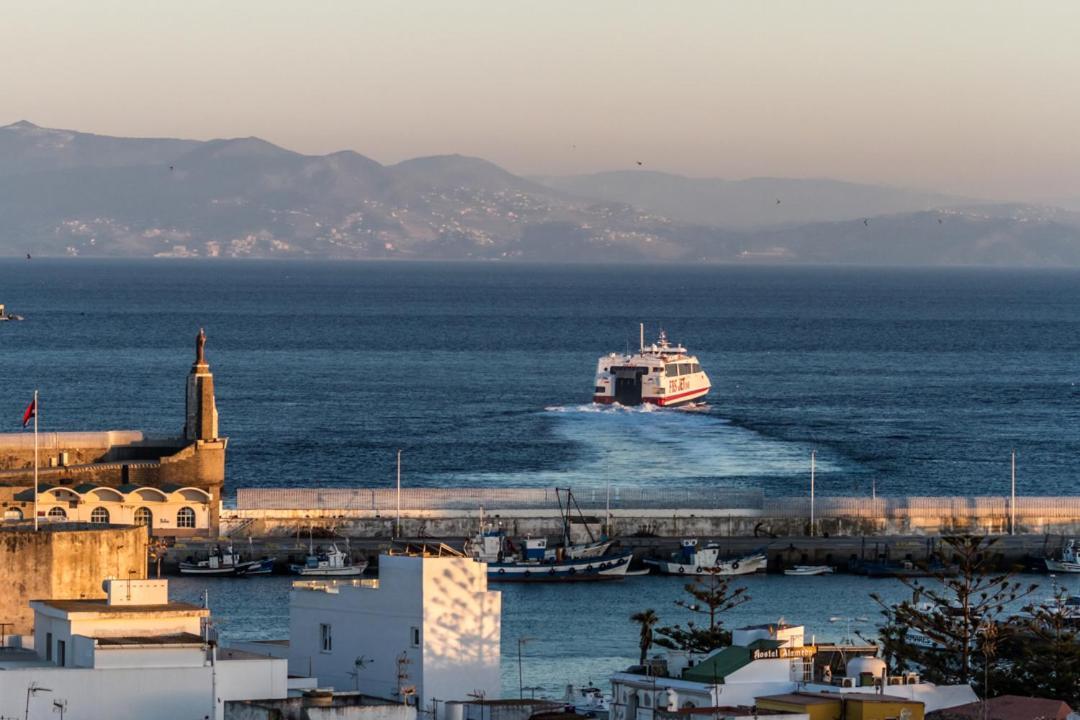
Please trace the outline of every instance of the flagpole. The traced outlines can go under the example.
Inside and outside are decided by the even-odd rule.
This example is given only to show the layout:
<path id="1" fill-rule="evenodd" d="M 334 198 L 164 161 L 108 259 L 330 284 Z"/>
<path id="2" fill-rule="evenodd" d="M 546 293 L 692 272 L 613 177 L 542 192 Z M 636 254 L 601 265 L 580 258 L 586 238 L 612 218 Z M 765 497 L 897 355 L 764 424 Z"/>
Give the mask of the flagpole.
<path id="1" fill-rule="evenodd" d="M 38 390 L 35 388 L 33 405 L 34 413 L 34 504 L 33 508 L 34 518 L 34 527 L 35 533 L 38 529 L 38 472 L 39 468 L 38 449 Z"/>

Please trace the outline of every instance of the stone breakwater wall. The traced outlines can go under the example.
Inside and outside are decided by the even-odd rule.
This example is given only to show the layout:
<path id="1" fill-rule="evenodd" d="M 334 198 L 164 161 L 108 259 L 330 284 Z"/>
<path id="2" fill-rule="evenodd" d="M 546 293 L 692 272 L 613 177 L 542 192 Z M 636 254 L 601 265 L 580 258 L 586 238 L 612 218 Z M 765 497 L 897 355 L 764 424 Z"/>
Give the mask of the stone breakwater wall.
<path id="1" fill-rule="evenodd" d="M 1018 496 L 1014 505 L 1008 496 L 952 497 L 818 497 L 812 504 L 809 497 L 766 497 L 755 491 L 712 491 L 700 488 L 626 489 L 575 490 L 571 515 L 573 535 L 578 539 L 608 523 L 608 535 L 639 538 L 720 537 L 770 538 L 807 536 L 826 537 L 932 536 L 966 532 L 983 534 L 1080 535 L 1080 496 L 1048 497 Z M 236 537 L 266 537 L 302 534 L 309 530 L 372 539 L 390 537 L 400 515 L 400 535 L 417 538 L 454 538 L 475 535 L 481 521 L 498 524 L 513 535 L 558 536 L 563 532 L 559 503 L 565 507 L 567 493 L 550 488 L 414 488 L 398 492 L 382 488 L 345 489 L 241 489 L 234 506 L 222 512 L 221 534 Z"/>

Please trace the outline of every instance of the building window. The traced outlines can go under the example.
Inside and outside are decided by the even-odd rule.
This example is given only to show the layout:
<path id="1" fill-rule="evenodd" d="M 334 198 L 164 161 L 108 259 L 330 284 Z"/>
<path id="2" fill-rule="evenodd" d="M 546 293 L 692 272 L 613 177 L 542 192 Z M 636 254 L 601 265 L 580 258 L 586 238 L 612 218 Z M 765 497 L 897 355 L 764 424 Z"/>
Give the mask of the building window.
<path id="1" fill-rule="evenodd" d="M 110 517 L 108 510 L 102 507 L 97 507 L 91 512 L 90 519 L 91 523 L 109 523 Z"/>
<path id="2" fill-rule="evenodd" d="M 176 525 L 179 528 L 196 528 L 196 519 L 195 512 L 192 508 L 184 507 L 178 511 Z"/>
<path id="3" fill-rule="evenodd" d="M 134 521 L 137 526 L 152 526 L 152 513 L 147 507 L 139 507 L 134 514 Z"/>
<path id="4" fill-rule="evenodd" d="M 420 629 L 417 627 L 410 627 L 410 637 L 411 643 L 413 647 L 420 647 Z"/>
<path id="5" fill-rule="evenodd" d="M 47 514 L 47 517 L 54 520 L 63 520 L 67 518 L 67 513 L 62 507 L 56 506 L 50 509 Z"/>
<path id="6" fill-rule="evenodd" d="M 320 642 L 321 652 L 327 653 L 332 652 L 332 629 L 330 624 L 320 624 Z"/>
<path id="7" fill-rule="evenodd" d="M 46 656 L 45 658 L 46 662 L 51 662 L 53 657 L 53 636 L 51 632 L 47 632 L 46 635 L 46 643 L 45 652 Z"/>
<path id="8" fill-rule="evenodd" d="M 65 641 L 57 641 L 57 650 L 56 657 L 57 665 L 62 667 L 66 666 L 66 645 Z"/>

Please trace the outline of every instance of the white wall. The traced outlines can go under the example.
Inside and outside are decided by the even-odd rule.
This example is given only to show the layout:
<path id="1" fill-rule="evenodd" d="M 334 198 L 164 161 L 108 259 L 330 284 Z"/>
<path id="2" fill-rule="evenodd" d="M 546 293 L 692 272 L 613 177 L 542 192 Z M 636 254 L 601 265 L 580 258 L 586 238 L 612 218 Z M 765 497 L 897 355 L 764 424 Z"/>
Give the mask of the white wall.
<path id="1" fill-rule="evenodd" d="M 42 667 L 0 670 L 0 716 L 21 718 L 24 714 L 27 687 L 33 682 L 51 689 L 51 693 L 41 693 L 31 699 L 30 718 L 40 720 L 56 719 L 51 707 L 54 700 L 67 700 L 66 720 L 147 720 L 198 720 L 205 716 L 223 718 L 224 701 L 232 699 L 280 698 L 286 695 L 286 662 L 279 660 L 237 660 L 219 662 L 217 666 L 217 704 L 212 701 L 213 676 L 210 666 L 190 668 L 102 670 Z"/>
<path id="2" fill-rule="evenodd" d="M 416 686 L 421 709 L 428 709 L 434 696 L 440 700 L 463 699 L 471 692 L 481 689 L 489 697 L 499 697 L 501 594 L 487 590 L 486 566 L 466 558 L 426 558 L 403 556 L 383 556 L 380 560 L 380 579 L 377 588 L 340 585 L 337 593 L 294 588 L 290 608 L 290 671 L 294 674 L 312 674 L 318 677 L 320 686 L 331 686 L 341 690 L 358 690 L 374 696 L 396 699 L 399 686 L 399 656 L 410 661 L 404 668 L 409 677 L 402 684 Z M 334 645 L 329 653 L 321 650 L 320 624 L 330 624 Z M 413 644 L 412 628 L 419 630 L 419 644 Z M 365 667 L 357 668 L 355 661 L 362 656 Z"/>

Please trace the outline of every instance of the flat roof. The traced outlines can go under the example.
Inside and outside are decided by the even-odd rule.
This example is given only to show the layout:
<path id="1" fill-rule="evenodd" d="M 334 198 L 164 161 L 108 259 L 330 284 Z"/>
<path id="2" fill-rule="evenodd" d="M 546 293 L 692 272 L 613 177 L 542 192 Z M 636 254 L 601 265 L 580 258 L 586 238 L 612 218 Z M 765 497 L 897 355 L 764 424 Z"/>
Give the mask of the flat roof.
<path id="1" fill-rule="evenodd" d="M 32 606 L 36 604 L 69 613 L 90 613 L 115 615 L 160 613 L 209 615 L 209 609 L 193 604 L 181 602 L 170 602 L 161 604 L 139 605 L 109 605 L 105 599 L 88 600 L 84 599 L 76 600 L 35 599 L 30 601 Z"/>
<path id="2" fill-rule="evenodd" d="M 831 695 L 803 693 L 785 693 L 776 695 L 764 696 L 756 698 L 759 702 L 764 700 L 794 704 L 805 705 L 812 705 L 839 702 L 845 697 L 839 694 Z"/>
<path id="3" fill-rule="evenodd" d="M 94 637 L 98 646 L 158 645 L 203 645 L 203 639 L 198 635 L 191 633 L 177 633 L 149 636 Z"/>

